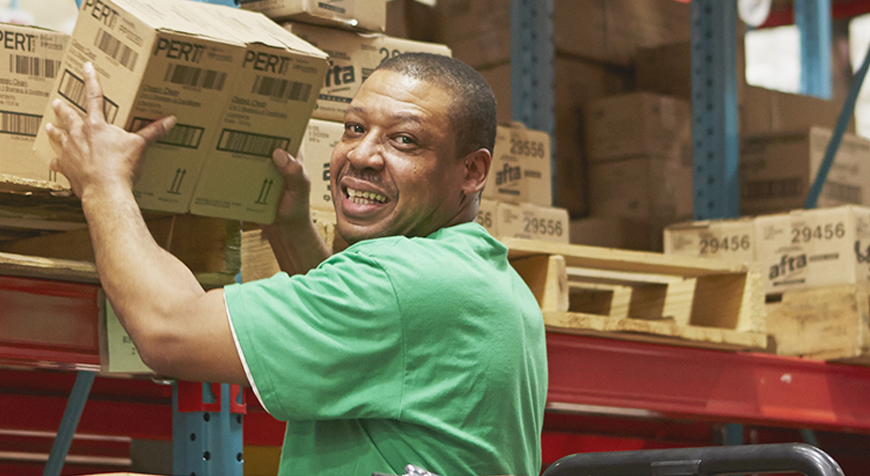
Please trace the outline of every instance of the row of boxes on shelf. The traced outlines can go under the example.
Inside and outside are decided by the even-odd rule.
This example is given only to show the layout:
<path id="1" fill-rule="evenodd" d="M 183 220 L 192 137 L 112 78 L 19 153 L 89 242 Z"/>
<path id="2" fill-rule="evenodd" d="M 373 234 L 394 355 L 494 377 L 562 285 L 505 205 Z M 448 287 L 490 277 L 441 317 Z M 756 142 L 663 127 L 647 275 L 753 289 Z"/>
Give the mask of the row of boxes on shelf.
<path id="1" fill-rule="evenodd" d="M 870 208 L 851 205 L 726 220 L 715 220 L 672 225 L 664 231 L 665 254 L 704 257 L 737 263 L 747 263 L 760 268 L 767 300 L 765 307 L 767 330 L 776 341 L 776 352 L 781 355 L 801 356 L 866 365 L 870 364 L 870 328 L 866 322 L 870 310 Z"/>
<path id="2" fill-rule="evenodd" d="M 48 172 L 47 161 L 55 155 L 40 125 L 43 117 L 54 120 L 49 102 L 58 97 L 84 112 L 83 63 L 92 61 L 102 82 L 107 121 L 133 131 L 164 115 L 173 114 L 179 119 L 175 129 L 148 149 L 133 190 L 142 209 L 178 213 L 189 212 L 200 215 L 256 222 L 270 222 L 283 180 L 271 164 L 271 153 L 277 146 L 297 154 L 310 116 L 339 121 L 360 83 L 385 58 L 406 51 L 425 51 L 451 55 L 445 46 L 388 37 L 384 34 L 345 30 L 295 23 L 279 23 L 253 11 L 194 2 L 112 0 L 98 4 L 84 2 L 71 38 L 56 32 L 4 24 L 4 37 L 13 38 L 1 54 L 9 55 L 10 78 L 0 83 L 0 112 L 3 116 L 0 145 L 9 145 L 10 159 L 0 165 L 4 186 L 24 184 L 58 189 L 68 187 L 64 177 Z M 384 9 L 384 1 L 359 0 L 333 8 L 332 20 L 318 22 L 347 27 L 353 26 L 335 16 L 339 10 L 354 18 Z M 310 2 L 281 2 L 281 18 L 313 19 Z M 374 23 L 359 21 L 355 28 L 383 30 L 383 17 Z M 297 8 L 299 16 L 286 13 Z"/>
<path id="3" fill-rule="evenodd" d="M 691 219 L 693 212 L 693 180 L 690 111 L 689 101 L 670 96 L 641 92 L 592 100 L 585 115 L 588 158 L 589 209 L 591 218 L 614 217 L 647 222 L 653 230 L 652 237 L 659 236 L 665 225 Z M 831 129 L 807 125 L 799 129 L 749 134 L 741 137 L 739 166 L 740 208 L 743 215 L 771 214 L 802 207 L 824 156 L 832 134 Z M 847 204 L 870 205 L 870 192 L 866 185 L 870 178 L 870 140 L 846 132 L 843 137 L 819 199 L 819 206 L 833 206 Z M 652 239 L 650 249 L 661 249 L 661 244 Z"/>

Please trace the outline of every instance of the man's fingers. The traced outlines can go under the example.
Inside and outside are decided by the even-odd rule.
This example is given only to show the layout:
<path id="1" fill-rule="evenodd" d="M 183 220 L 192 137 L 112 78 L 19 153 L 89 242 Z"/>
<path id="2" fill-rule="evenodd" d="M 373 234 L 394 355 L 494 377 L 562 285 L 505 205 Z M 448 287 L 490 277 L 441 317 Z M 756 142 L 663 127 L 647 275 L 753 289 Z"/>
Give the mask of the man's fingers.
<path id="1" fill-rule="evenodd" d="M 96 119 L 101 121 L 105 121 L 105 117 L 103 109 L 103 93 L 94 68 L 92 63 L 86 62 L 83 67 L 86 92 L 86 107 L 88 114 L 91 119 Z"/>
<path id="2" fill-rule="evenodd" d="M 45 123 L 45 129 L 48 136 L 51 141 L 61 146 L 64 138 L 65 132 L 57 127 L 50 123 Z"/>
<path id="3" fill-rule="evenodd" d="M 301 164 L 299 160 L 293 158 L 291 154 L 282 149 L 277 149 L 273 152 L 272 157 L 273 161 L 280 172 L 285 175 L 298 173 L 301 168 Z"/>
<path id="4" fill-rule="evenodd" d="M 143 137 L 148 143 L 156 140 L 170 131 L 175 125 L 177 121 L 174 116 L 167 116 L 152 122 L 135 133 Z"/>
<path id="5" fill-rule="evenodd" d="M 55 98 L 51 105 L 57 119 L 57 125 L 63 129 L 70 130 L 77 122 L 81 120 L 79 115 L 72 108 L 59 98 Z"/>

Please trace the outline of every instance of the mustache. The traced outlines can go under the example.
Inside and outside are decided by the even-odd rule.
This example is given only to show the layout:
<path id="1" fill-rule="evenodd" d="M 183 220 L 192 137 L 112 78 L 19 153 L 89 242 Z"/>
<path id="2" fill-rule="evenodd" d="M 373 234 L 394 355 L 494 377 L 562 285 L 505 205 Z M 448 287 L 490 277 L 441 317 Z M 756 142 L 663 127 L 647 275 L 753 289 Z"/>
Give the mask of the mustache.
<path id="1" fill-rule="evenodd" d="M 370 169 L 355 169 L 352 167 L 348 167 L 339 175 L 339 181 L 344 178 L 347 177 L 353 178 L 358 180 L 368 182 L 378 186 L 383 186 L 383 180 L 380 174 Z"/>

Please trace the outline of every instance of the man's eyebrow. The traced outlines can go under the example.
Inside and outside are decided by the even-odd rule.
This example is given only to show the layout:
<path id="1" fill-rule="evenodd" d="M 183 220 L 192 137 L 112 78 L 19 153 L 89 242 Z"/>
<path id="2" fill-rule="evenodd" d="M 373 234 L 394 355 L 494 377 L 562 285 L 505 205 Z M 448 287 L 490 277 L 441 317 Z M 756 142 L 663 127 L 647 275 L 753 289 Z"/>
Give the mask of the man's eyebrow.
<path id="1" fill-rule="evenodd" d="M 405 123 L 410 122 L 419 125 L 423 122 L 420 116 L 416 114 L 406 113 L 398 113 L 391 117 L 393 123 Z M 365 109 L 361 107 L 357 106 L 349 106 L 346 111 L 346 114 L 364 115 Z"/>

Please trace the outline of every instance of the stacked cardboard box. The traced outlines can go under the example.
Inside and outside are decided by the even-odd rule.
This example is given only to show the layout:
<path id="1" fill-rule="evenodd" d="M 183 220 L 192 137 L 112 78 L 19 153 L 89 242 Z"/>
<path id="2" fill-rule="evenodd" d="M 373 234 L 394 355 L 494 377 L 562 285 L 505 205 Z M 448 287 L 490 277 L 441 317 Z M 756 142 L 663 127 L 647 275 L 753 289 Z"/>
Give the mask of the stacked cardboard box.
<path id="1" fill-rule="evenodd" d="M 178 126 L 147 150 L 133 190 L 142 209 L 262 222 L 273 220 L 281 179 L 271 162 L 271 150 L 280 146 L 295 153 L 317 97 L 312 92 L 321 82 L 327 66 L 326 55 L 260 14 L 226 7 L 195 2 L 120 0 L 94 4 L 84 3 L 49 99 L 59 98 L 84 113 L 83 62 L 93 62 L 103 86 L 107 122 L 135 131 L 155 119 L 170 114 L 177 116 Z M 34 145 L 37 156 L 45 162 L 55 155 L 43 130 L 39 132 Z M 54 121 L 53 109 L 45 108 L 45 120 Z"/>
<path id="2" fill-rule="evenodd" d="M 483 191 L 478 221 L 497 237 L 515 237 L 565 243 L 569 242 L 568 211 L 562 208 L 552 207 L 551 145 L 549 136 L 546 132 L 527 129 L 522 123 L 513 123 L 508 126 L 498 126 L 495 146 L 487 183 Z"/>
<path id="3" fill-rule="evenodd" d="M 637 92 L 597 100 L 590 103 L 585 119 L 588 157 L 590 161 L 588 175 L 590 217 L 620 221 L 629 220 L 643 224 L 640 229 L 650 230 L 649 239 L 643 249 L 661 250 L 661 232 L 665 225 L 688 219 L 692 216 L 692 178 L 689 106 L 686 101 L 672 97 L 642 92 Z M 583 243 L 583 235 L 572 235 L 575 242 Z M 622 246 L 618 241 L 612 246 Z"/>
<path id="4" fill-rule="evenodd" d="M 750 218 L 685 223 L 669 226 L 664 232 L 665 254 L 707 257 L 735 263 L 751 263 L 761 269 L 767 301 L 767 328 L 776 341 L 776 352 L 783 355 L 803 355 L 831 359 L 852 359 L 865 364 L 870 361 L 866 346 L 870 343 L 870 329 L 867 325 L 867 296 L 870 289 L 870 207 L 847 205 L 836 207 L 793 211 Z"/>
<path id="5" fill-rule="evenodd" d="M 10 66 L 0 80 L 0 148 L 3 152 L 3 159 L 0 163 L 0 191 L 9 191 L 20 185 L 29 183 L 33 185 L 44 184 L 51 181 L 53 177 L 46 162 L 35 158 L 32 150 L 34 141 L 39 130 L 43 112 L 48 104 L 48 99 L 60 70 L 60 64 L 70 36 L 62 33 L 31 27 L 7 24 L 0 24 L 0 64 Z"/>
<path id="6" fill-rule="evenodd" d="M 822 162 L 832 135 L 831 129 L 812 127 L 800 131 L 763 134 L 745 137 L 741 140 L 740 177 L 741 194 L 740 201 L 741 213 L 745 215 L 769 214 L 802 208 Z M 817 207 L 828 207 L 845 204 L 870 205 L 870 191 L 866 188 L 870 180 L 870 140 L 851 134 L 844 134 L 826 179 L 817 203 Z"/>

